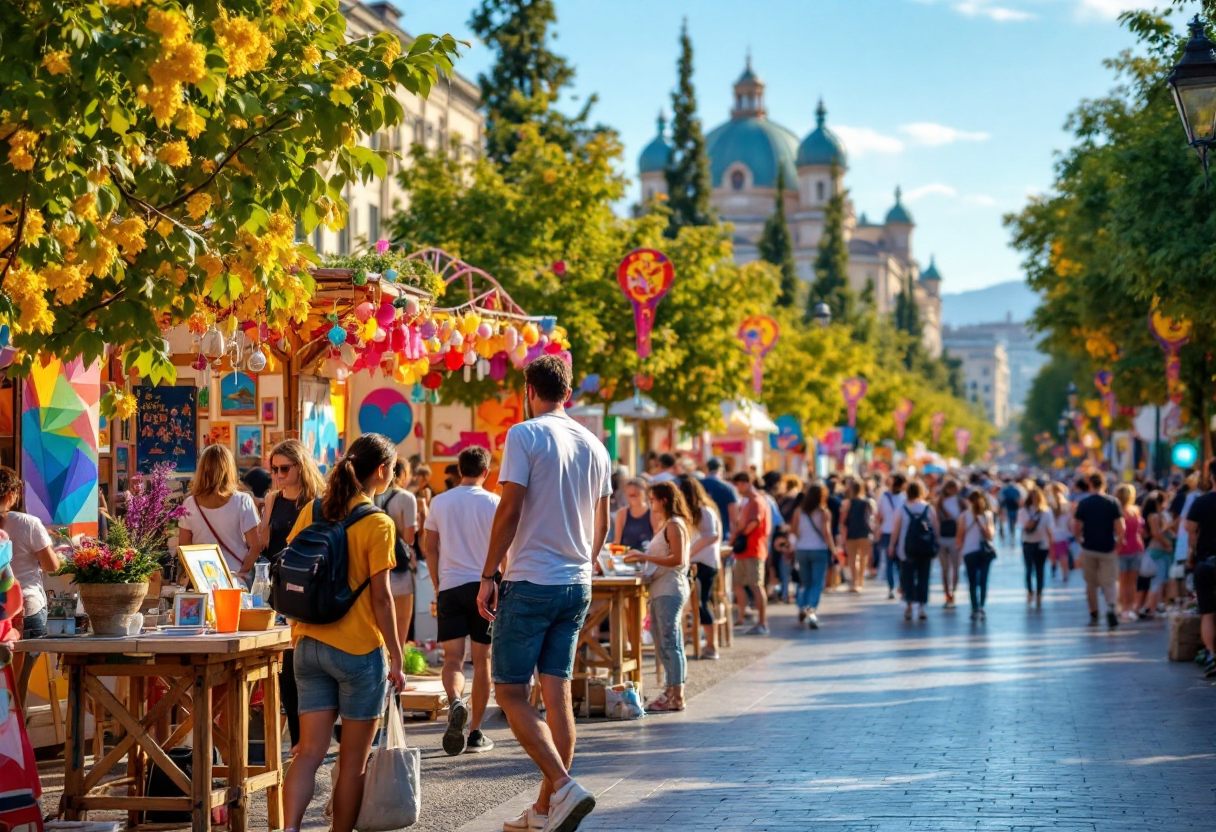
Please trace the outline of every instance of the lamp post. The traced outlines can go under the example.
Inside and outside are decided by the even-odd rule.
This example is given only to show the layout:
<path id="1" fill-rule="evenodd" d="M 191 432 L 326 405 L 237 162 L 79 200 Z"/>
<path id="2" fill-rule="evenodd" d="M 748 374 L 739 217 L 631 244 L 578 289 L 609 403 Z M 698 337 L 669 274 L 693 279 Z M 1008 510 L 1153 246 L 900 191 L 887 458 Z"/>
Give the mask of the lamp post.
<path id="1" fill-rule="evenodd" d="M 1216 45 L 1206 36 L 1204 23 L 1197 14 L 1189 24 L 1190 36 L 1185 45 L 1183 53 L 1167 80 L 1186 133 L 1188 144 L 1198 152 L 1207 180 L 1208 174 L 1208 151 L 1216 139 Z"/>
<path id="2" fill-rule="evenodd" d="M 821 329 L 825 329 L 831 323 L 831 310 L 828 304 L 820 302 L 815 304 L 812 310 L 812 319 L 817 326 Z"/>

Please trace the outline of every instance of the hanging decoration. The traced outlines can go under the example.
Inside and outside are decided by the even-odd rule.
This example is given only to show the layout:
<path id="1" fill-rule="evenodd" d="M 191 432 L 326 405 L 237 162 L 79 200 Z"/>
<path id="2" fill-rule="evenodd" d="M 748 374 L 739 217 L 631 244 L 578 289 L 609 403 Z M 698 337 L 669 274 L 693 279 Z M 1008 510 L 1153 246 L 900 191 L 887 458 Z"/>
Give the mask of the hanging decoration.
<path id="1" fill-rule="evenodd" d="M 1154 297 L 1148 316 L 1148 329 L 1161 346 L 1166 355 L 1166 376 L 1168 396 L 1174 404 L 1181 404 L 1183 397 L 1183 388 L 1180 380 L 1181 370 L 1179 352 L 1182 347 L 1189 342 L 1191 331 L 1191 322 L 1181 319 L 1168 317 L 1159 311 L 1159 298 Z"/>
<path id="2" fill-rule="evenodd" d="M 972 434 L 970 430 L 962 427 L 957 427 L 954 432 L 956 447 L 960 459 L 965 457 L 967 452 Z"/>
<path id="3" fill-rule="evenodd" d="M 849 427 L 855 427 L 858 403 L 865 397 L 868 391 L 868 383 L 864 378 L 854 377 L 845 380 L 842 385 L 842 394 L 846 404 Z"/>
<path id="4" fill-rule="evenodd" d="M 1102 369 L 1095 374 L 1095 386 L 1101 395 L 1102 402 L 1104 409 L 1100 416 L 1100 425 L 1109 429 L 1118 409 L 1116 395 L 1112 392 L 1113 374 L 1110 370 Z"/>
<path id="5" fill-rule="evenodd" d="M 617 273 L 618 282 L 624 294 L 633 303 L 636 334 L 636 350 L 639 358 L 645 359 L 649 356 L 651 348 L 651 334 L 657 305 L 671 288 L 674 280 L 674 266 L 663 253 L 653 249 L 639 248 L 627 254 L 618 266 Z"/>
<path id="6" fill-rule="evenodd" d="M 940 444 L 941 433 L 947 421 L 947 416 L 945 412 L 941 411 L 935 411 L 932 415 L 931 420 L 931 424 L 933 444 L 936 446 Z"/>
<path id="7" fill-rule="evenodd" d="M 739 328 L 737 336 L 743 343 L 744 349 L 753 358 L 753 390 L 757 396 L 761 395 L 763 378 L 763 359 L 771 350 L 779 338 L 780 331 L 778 323 L 771 316 L 753 315 L 744 319 Z"/>
<path id="8" fill-rule="evenodd" d="M 902 398 L 894 409 L 893 413 L 896 429 L 897 438 L 901 440 L 904 438 L 907 420 L 913 412 L 914 406 L 913 401 L 907 398 Z"/>

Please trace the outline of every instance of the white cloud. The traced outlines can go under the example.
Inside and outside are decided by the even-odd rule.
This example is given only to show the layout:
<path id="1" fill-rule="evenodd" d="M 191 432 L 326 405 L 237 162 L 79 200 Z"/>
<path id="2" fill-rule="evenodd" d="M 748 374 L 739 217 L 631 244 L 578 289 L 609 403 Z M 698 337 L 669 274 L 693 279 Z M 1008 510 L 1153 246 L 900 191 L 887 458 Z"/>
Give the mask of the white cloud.
<path id="1" fill-rule="evenodd" d="M 975 206 L 986 207 L 994 207 L 998 205 L 998 201 L 994 198 L 990 196 L 981 194 L 974 194 L 963 197 L 964 201 Z"/>
<path id="2" fill-rule="evenodd" d="M 882 134 L 870 128 L 864 127 L 851 127 L 843 125 L 835 125 L 831 128 L 843 141 L 849 155 L 859 158 L 871 153 L 890 154 L 898 154 L 904 150 L 904 143 L 898 138 Z"/>
<path id="3" fill-rule="evenodd" d="M 1077 15 L 1082 19 L 1091 19 L 1114 20 L 1122 12 L 1146 7 L 1153 5 L 1145 0 L 1077 0 Z"/>
<path id="4" fill-rule="evenodd" d="M 964 131 L 944 125 L 927 122 L 920 122 L 903 125 L 898 130 L 908 136 L 915 144 L 934 147 L 941 146 L 963 141 L 987 141 L 991 136 L 985 132 Z"/>
<path id="5" fill-rule="evenodd" d="M 912 189 L 904 194 L 904 198 L 909 202 L 916 202 L 928 196 L 941 196 L 953 198 L 957 196 L 957 190 L 951 186 L 941 183 L 934 183 Z"/>
<path id="6" fill-rule="evenodd" d="M 991 4 L 982 0 L 965 0 L 954 4 L 954 10 L 968 17 L 985 17 L 997 23 L 1018 22 L 1034 19 L 1035 15 L 1022 10 Z M 1111 2 L 1111 0 L 1095 0 L 1099 2 Z M 1089 0 L 1081 0 L 1086 3 Z"/>

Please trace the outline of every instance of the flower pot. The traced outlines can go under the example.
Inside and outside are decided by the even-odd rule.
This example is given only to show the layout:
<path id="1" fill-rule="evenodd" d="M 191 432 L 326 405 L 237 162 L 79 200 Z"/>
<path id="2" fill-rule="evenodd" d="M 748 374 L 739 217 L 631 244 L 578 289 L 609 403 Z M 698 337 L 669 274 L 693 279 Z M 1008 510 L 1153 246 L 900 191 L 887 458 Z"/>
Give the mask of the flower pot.
<path id="1" fill-rule="evenodd" d="M 148 591 L 148 582 L 140 583 L 94 583 L 77 585 L 80 599 L 89 618 L 92 630 L 95 635 L 125 635 L 127 619 L 132 615 L 138 612 L 141 604 Z"/>

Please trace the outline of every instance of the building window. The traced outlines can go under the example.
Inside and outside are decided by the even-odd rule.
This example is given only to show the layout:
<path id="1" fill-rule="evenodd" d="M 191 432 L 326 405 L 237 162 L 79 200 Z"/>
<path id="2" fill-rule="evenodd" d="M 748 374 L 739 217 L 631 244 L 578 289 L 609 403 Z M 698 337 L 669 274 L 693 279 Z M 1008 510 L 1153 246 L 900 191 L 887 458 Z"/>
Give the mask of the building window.
<path id="1" fill-rule="evenodd" d="M 745 176 L 742 171 L 736 170 L 731 175 L 731 186 L 733 190 L 743 190 L 745 183 Z"/>
<path id="2" fill-rule="evenodd" d="M 986 384 L 983 387 L 983 392 L 987 394 L 991 392 L 991 390 L 990 385 Z"/>
<path id="3" fill-rule="evenodd" d="M 379 207 L 374 205 L 369 205 L 368 230 L 368 236 L 370 244 L 376 242 L 380 236 L 380 214 Z"/>
<path id="4" fill-rule="evenodd" d="M 982 375 L 986 377 L 989 376 L 989 368 L 987 367 L 983 367 L 982 370 Z"/>
<path id="5" fill-rule="evenodd" d="M 825 199 L 825 187 L 823 181 L 816 182 L 817 197 L 818 201 L 823 202 Z"/>

